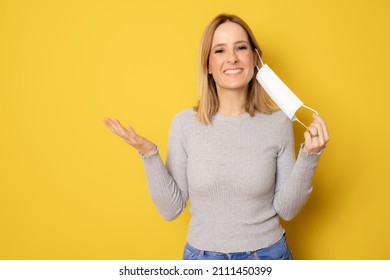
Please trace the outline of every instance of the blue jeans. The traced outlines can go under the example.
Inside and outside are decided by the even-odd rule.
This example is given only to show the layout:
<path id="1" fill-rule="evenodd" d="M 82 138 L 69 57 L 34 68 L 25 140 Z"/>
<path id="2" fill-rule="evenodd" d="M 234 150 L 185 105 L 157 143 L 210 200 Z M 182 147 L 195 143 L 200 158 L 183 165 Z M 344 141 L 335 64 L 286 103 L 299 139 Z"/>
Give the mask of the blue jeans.
<path id="1" fill-rule="evenodd" d="M 205 251 L 197 249 L 193 247 L 187 243 L 184 249 L 183 260 L 293 260 L 291 251 L 288 246 L 286 241 L 285 234 L 281 239 L 268 247 L 253 251 L 234 253 L 222 253 L 210 251 Z"/>

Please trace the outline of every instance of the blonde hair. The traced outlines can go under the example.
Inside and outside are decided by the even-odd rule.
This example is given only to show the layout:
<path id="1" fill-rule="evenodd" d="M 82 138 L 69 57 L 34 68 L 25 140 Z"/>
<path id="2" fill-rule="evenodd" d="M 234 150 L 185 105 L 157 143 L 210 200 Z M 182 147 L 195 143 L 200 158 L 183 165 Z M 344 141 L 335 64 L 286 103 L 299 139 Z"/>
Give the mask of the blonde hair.
<path id="1" fill-rule="evenodd" d="M 253 52 L 257 49 L 261 57 L 262 52 L 250 28 L 242 19 L 235 15 L 224 14 L 220 14 L 213 19 L 206 28 L 201 39 L 199 53 L 199 72 L 198 83 L 199 99 L 198 104 L 193 108 L 197 112 L 196 117 L 202 124 L 210 124 L 212 116 L 216 114 L 219 108 L 219 103 L 215 81 L 212 76 L 208 71 L 208 66 L 214 32 L 220 25 L 226 22 L 231 22 L 239 24 L 246 32 L 248 36 L 249 42 Z M 246 103 L 246 110 L 251 116 L 255 115 L 256 111 L 264 113 L 270 113 L 278 109 L 275 103 L 269 97 L 261 86 L 256 80 L 257 68 L 255 68 L 255 72 L 253 77 L 248 86 L 248 91 Z M 255 64 L 259 63 L 258 58 Z"/>

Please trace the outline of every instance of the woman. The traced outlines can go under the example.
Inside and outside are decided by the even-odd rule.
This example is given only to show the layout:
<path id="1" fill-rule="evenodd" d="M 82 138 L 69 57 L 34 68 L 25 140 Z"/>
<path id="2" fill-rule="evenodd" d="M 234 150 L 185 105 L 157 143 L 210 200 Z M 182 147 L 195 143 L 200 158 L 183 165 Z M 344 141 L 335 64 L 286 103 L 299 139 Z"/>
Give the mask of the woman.
<path id="1" fill-rule="evenodd" d="M 273 103 L 255 79 L 257 59 L 256 50 L 261 54 L 259 46 L 252 32 L 245 22 L 237 16 L 221 14 L 212 20 L 204 32 L 200 49 L 199 85 L 200 97 L 198 104 L 194 109 L 187 109 L 176 115 L 172 123 L 169 139 L 167 160 L 165 166 L 158 152 L 158 146 L 138 134 L 130 126 L 127 130 L 116 120 L 106 119 L 105 123 L 114 132 L 139 151 L 144 163 L 151 197 L 162 216 L 168 220 L 175 219 L 185 208 L 187 200 L 191 200 L 190 210 L 192 214 L 183 259 L 293 259 L 286 242 L 285 232 L 278 219 L 290 220 L 297 214 L 305 203 L 312 189 L 311 181 L 321 153 L 329 139 L 328 128 L 320 116 L 313 115 L 314 120 L 304 134 L 305 141 L 302 145 L 297 159 L 295 159 L 293 130 L 291 122 Z"/>

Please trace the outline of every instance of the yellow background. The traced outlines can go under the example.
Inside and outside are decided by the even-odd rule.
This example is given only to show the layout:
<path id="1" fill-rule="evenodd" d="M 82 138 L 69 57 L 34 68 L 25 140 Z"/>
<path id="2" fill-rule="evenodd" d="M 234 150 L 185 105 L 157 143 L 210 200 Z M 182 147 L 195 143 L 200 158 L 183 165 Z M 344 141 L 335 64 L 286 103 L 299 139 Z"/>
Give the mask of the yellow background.
<path id="1" fill-rule="evenodd" d="M 126 125 L 131 124 L 138 132 L 160 145 L 161 153 L 165 160 L 168 132 L 172 118 L 178 111 L 194 105 L 197 99 L 197 52 L 201 35 L 207 23 L 220 12 L 236 13 L 247 21 L 256 35 L 264 53 L 264 59 L 272 68 L 306 104 L 316 109 L 327 121 L 331 134 L 331 141 L 321 159 L 314 180 L 314 190 L 307 204 L 295 219 L 285 225 L 295 259 L 390 259 L 390 223 L 389 143 L 390 95 L 388 88 L 390 57 L 390 6 L 386 0 L 354 1 L 329 0 L 325 1 L 222 1 L 218 0 L 186 1 L 42 1 L 0 0 L 0 259 L 180 259 L 185 241 L 189 216 L 188 209 L 174 222 L 166 222 L 160 217 L 148 194 L 142 163 L 135 151 L 107 129 L 102 121 L 106 116 L 120 119 Z M 303 127 L 294 122 L 297 146 L 303 139 Z M 303 122 L 310 123 L 310 113 L 301 111 Z"/>

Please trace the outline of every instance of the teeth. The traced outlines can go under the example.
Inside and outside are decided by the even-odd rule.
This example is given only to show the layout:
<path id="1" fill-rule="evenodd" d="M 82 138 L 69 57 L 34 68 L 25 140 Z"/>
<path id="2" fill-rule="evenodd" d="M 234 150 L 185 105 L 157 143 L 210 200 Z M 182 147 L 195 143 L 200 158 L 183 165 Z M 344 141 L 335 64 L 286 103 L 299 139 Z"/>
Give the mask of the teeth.
<path id="1" fill-rule="evenodd" d="M 243 69 L 229 69 L 231 70 L 227 70 L 226 69 L 225 74 L 235 74 L 243 71 L 241 70 Z"/>

